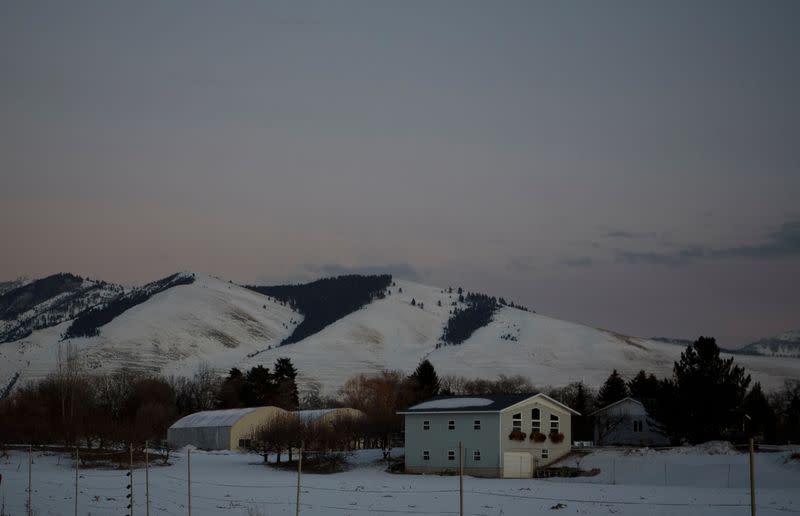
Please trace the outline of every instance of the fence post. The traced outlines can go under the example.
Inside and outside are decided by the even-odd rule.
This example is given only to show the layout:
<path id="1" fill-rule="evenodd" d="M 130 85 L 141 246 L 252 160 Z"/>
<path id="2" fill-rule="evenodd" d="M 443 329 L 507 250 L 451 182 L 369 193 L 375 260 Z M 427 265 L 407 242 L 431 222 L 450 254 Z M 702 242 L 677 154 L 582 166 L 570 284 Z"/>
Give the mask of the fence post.
<path id="1" fill-rule="evenodd" d="M 463 483 L 464 461 L 464 451 L 463 443 L 459 440 L 459 512 L 460 516 L 463 516 L 464 512 Z"/>
<path id="2" fill-rule="evenodd" d="M 756 516 L 755 491 L 754 468 L 754 439 L 751 437 L 749 441 L 749 459 L 750 481 L 751 514 L 751 516 Z"/>
<path id="3" fill-rule="evenodd" d="M 130 489 L 129 493 L 130 497 L 130 506 L 129 504 L 130 512 L 130 516 L 133 516 L 134 512 L 134 503 L 133 486 L 134 482 L 133 471 L 133 445 L 131 442 L 130 447 L 130 471 L 129 469 L 130 477 Z"/>
<path id="4" fill-rule="evenodd" d="M 667 476 L 667 464 L 665 461 L 664 466 L 664 485 L 666 486 L 668 485 Z"/>
<path id="5" fill-rule="evenodd" d="M 149 452 L 148 448 L 149 442 L 145 441 L 145 471 L 146 493 L 146 516 L 149 516 L 150 503 L 149 488 Z"/>
<path id="6" fill-rule="evenodd" d="M 75 499 L 74 504 L 75 508 L 74 512 L 75 516 L 78 516 L 78 502 L 79 488 L 78 484 L 79 480 L 79 449 L 77 446 L 75 449 Z"/>
<path id="7" fill-rule="evenodd" d="M 298 462 L 297 480 L 296 493 L 296 516 L 300 516 L 300 497 L 301 481 L 302 461 L 303 455 L 304 445 L 301 441 L 301 446 L 299 451 Z"/>
<path id="8" fill-rule="evenodd" d="M 187 449 L 187 474 L 188 496 L 188 516 L 191 516 L 192 511 L 191 508 L 191 449 Z"/>
<path id="9" fill-rule="evenodd" d="M 615 467 L 615 458 L 612 458 L 612 484 L 616 484 Z"/>
<path id="10" fill-rule="evenodd" d="M 32 502 L 31 498 L 32 488 L 32 445 L 29 445 L 28 462 L 28 489 L 27 510 L 28 516 L 32 516 Z"/>

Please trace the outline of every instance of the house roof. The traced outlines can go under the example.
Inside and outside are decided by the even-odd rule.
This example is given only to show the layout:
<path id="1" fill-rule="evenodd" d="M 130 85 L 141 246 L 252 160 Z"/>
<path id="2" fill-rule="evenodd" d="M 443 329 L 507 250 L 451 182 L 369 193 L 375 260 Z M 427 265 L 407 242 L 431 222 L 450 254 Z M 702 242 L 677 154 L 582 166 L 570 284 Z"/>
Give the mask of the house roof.
<path id="1" fill-rule="evenodd" d="M 629 401 L 637 404 L 643 406 L 643 402 L 631 397 L 627 397 L 622 399 L 601 408 L 596 410 L 588 415 L 592 416 L 598 413 L 606 411 L 611 408 L 620 404 L 624 402 Z"/>
<path id="2" fill-rule="evenodd" d="M 543 394 L 500 394 L 478 395 L 444 396 L 436 397 L 398 412 L 400 414 L 431 413 L 444 413 L 467 412 L 471 413 L 486 412 L 500 412 L 515 405 L 533 398 L 543 398 L 557 405 L 570 413 L 578 414 L 574 410 L 559 402 Z"/>

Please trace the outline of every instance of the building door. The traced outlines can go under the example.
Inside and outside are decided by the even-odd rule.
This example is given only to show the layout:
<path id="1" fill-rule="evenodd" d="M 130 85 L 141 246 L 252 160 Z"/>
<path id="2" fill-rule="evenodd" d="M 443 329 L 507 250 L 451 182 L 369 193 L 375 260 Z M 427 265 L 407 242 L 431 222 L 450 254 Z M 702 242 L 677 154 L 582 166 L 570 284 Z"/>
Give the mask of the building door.
<path id="1" fill-rule="evenodd" d="M 505 452 L 503 459 L 503 478 L 532 478 L 532 454 L 525 452 Z"/>

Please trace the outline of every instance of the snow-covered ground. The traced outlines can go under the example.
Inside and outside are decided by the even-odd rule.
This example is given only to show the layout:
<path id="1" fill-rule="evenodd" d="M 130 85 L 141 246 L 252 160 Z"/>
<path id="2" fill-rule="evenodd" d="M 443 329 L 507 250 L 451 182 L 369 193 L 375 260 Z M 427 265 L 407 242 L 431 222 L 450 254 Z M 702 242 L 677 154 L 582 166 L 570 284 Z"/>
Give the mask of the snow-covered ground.
<path id="1" fill-rule="evenodd" d="M 549 480 L 464 478 L 465 515 L 505 516 L 570 513 L 594 515 L 749 515 L 748 455 L 716 450 L 712 447 L 640 452 L 616 449 L 597 451 L 581 460 L 581 468 L 600 467 L 599 476 Z M 376 450 L 364 450 L 351 457 L 354 466 L 350 471 L 329 475 L 302 475 L 301 515 L 415 514 L 420 515 L 459 514 L 458 477 L 387 474 Z M 260 455 L 192 451 L 192 515 L 241 515 L 250 514 L 283 515 L 295 514 L 296 473 L 263 466 Z M 790 459 L 790 450 L 776 453 L 758 453 L 755 459 L 758 515 L 800 514 L 800 462 Z M 75 478 L 72 460 L 62 455 L 36 454 L 33 466 L 33 505 L 37 515 L 73 515 Z M 79 515 L 127 515 L 125 470 L 82 470 L 79 480 Z M 150 468 L 151 514 L 187 514 L 187 462 L 185 449 L 173 455 L 171 466 Z M 13 451 L 0 462 L 0 491 L 8 514 L 24 515 L 27 479 L 27 454 Z M 135 514 L 145 514 L 144 470 L 134 471 Z M 568 458 L 565 463 L 573 466 L 575 459 Z"/>

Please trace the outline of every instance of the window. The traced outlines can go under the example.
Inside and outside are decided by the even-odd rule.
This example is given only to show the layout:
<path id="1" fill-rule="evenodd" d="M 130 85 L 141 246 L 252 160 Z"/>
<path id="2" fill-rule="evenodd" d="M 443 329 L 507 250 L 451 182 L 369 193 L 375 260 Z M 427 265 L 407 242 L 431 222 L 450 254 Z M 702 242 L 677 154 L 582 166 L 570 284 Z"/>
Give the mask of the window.
<path id="1" fill-rule="evenodd" d="M 534 408 L 531 413 L 531 433 L 541 432 L 540 409 Z"/>
<path id="2" fill-rule="evenodd" d="M 423 450 L 422 455 L 423 460 L 425 461 L 429 461 L 430 459 L 430 451 L 428 450 Z"/>
<path id="3" fill-rule="evenodd" d="M 473 461 L 475 461 L 477 462 L 481 460 L 481 452 L 478 450 L 474 450 L 473 453 Z"/>
<path id="4" fill-rule="evenodd" d="M 448 462 L 449 461 L 454 461 L 455 459 L 455 451 L 453 450 L 449 450 L 447 453 Z"/>
<path id="5" fill-rule="evenodd" d="M 448 423 L 448 430 L 455 430 L 455 420 L 449 420 Z"/>
<path id="6" fill-rule="evenodd" d="M 423 423 L 423 430 L 425 431 L 430 430 L 430 421 L 428 420 L 424 420 Z"/>
<path id="7" fill-rule="evenodd" d="M 544 459 L 549 458 L 549 450 L 547 449 L 542 449 L 541 452 L 541 457 Z"/>
<path id="8" fill-rule="evenodd" d="M 249 448 L 251 445 L 251 439 L 239 439 L 239 448 Z"/>
<path id="9" fill-rule="evenodd" d="M 481 420 L 479 419 L 475 419 L 473 425 L 474 430 L 481 430 Z"/>
<path id="10" fill-rule="evenodd" d="M 559 431 L 559 416 L 555 415 L 551 415 L 550 418 L 550 432 L 553 433 L 553 432 L 558 433 Z"/>
<path id="11" fill-rule="evenodd" d="M 517 413 L 512 415 L 512 430 L 517 430 L 521 431 L 522 429 L 522 421 L 521 417 L 522 415 L 521 413 Z"/>
<path id="12" fill-rule="evenodd" d="M 633 431 L 636 432 L 642 432 L 642 421 L 640 420 L 634 420 L 633 423 Z"/>

